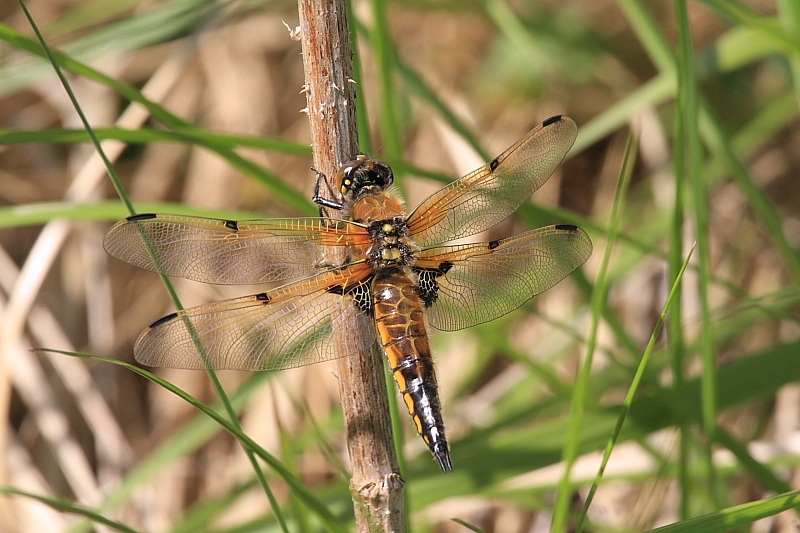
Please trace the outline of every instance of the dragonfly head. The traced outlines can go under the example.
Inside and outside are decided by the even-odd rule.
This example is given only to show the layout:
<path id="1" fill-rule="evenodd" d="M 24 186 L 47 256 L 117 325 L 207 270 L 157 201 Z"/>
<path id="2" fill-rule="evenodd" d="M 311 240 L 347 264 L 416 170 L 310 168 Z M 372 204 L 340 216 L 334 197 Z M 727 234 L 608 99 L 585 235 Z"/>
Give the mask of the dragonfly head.
<path id="1" fill-rule="evenodd" d="M 360 153 L 355 159 L 344 164 L 338 171 L 334 179 L 334 185 L 338 187 L 345 199 L 355 199 L 366 191 L 378 192 L 385 189 L 393 183 L 393 173 L 390 167 L 382 161 L 371 159 Z"/>

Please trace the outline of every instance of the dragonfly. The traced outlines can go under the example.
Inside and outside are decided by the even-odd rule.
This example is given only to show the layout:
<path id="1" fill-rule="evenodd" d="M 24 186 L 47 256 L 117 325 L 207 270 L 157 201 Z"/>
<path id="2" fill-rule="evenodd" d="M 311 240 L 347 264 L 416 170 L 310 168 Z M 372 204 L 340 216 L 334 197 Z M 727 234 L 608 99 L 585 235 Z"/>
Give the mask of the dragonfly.
<path id="1" fill-rule="evenodd" d="M 590 258 L 593 245 L 585 232 L 572 224 L 556 224 L 488 242 L 450 243 L 486 230 L 507 218 L 547 180 L 566 155 L 578 134 L 575 122 L 564 116 L 554 116 L 543 122 L 491 162 L 436 191 L 409 214 L 393 184 L 393 172 L 386 163 L 361 155 L 343 165 L 329 183 L 329 199 L 319 193 L 325 177 L 319 174 L 313 196 L 322 216 L 240 221 L 167 214 L 135 214 L 116 223 L 106 234 L 103 247 L 113 256 L 143 269 L 211 284 L 255 284 L 296 280 L 265 292 L 181 310 L 158 319 L 143 331 L 134 344 L 134 358 L 143 365 L 187 369 L 227 369 L 249 371 L 276 371 L 367 351 L 379 341 L 416 429 L 444 473 L 452 470 L 427 328 L 449 331 L 461 330 L 503 316 L 563 279 Z M 365 316 L 374 327 L 365 335 L 351 339 L 347 354 L 332 341 L 333 334 Z M 325 217 L 322 209 L 339 210 L 342 217 Z"/>

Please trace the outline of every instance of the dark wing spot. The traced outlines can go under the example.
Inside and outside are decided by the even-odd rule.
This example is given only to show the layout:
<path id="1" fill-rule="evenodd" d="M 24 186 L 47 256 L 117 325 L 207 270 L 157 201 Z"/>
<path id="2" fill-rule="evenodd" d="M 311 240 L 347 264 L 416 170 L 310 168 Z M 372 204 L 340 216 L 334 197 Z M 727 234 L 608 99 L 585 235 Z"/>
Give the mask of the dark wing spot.
<path id="1" fill-rule="evenodd" d="M 488 243 L 488 248 L 489 250 L 493 250 L 499 246 L 500 244 L 500 240 L 494 240 Z"/>
<path id="2" fill-rule="evenodd" d="M 489 163 L 489 167 L 491 171 L 493 171 L 498 167 L 499 163 L 498 159 L 496 158 Z"/>
<path id="3" fill-rule="evenodd" d="M 334 285 L 328 288 L 327 292 L 333 294 L 350 296 L 357 307 L 364 313 L 368 315 L 372 315 L 371 281 L 373 276 L 369 276 L 349 286 L 338 285 Z"/>
<path id="4" fill-rule="evenodd" d="M 343 295 L 344 293 L 344 287 L 341 285 L 335 285 L 327 288 L 327 292 L 330 293 L 339 295 Z"/>
<path id="5" fill-rule="evenodd" d="M 265 302 L 269 302 L 271 299 L 267 294 L 265 291 L 264 293 L 260 293 L 255 295 L 256 300 Z"/>
<path id="6" fill-rule="evenodd" d="M 577 231 L 578 228 L 574 225 L 568 224 L 558 224 L 554 227 L 558 230 L 573 232 Z"/>
<path id="7" fill-rule="evenodd" d="M 441 275 L 438 271 L 430 270 L 417 270 L 417 283 L 416 290 L 426 309 L 431 307 L 435 302 L 437 300 L 439 287 L 436 278 Z"/>
<path id="8" fill-rule="evenodd" d="M 439 264 L 438 270 L 442 275 L 445 274 L 454 266 L 452 262 L 446 261 L 443 262 Z"/>
<path id="9" fill-rule="evenodd" d="M 352 287 L 346 289 L 346 293 L 350 295 L 359 310 L 368 316 L 372 316 L 371 276 Z"/>
<path id="10" fill-rule="evenodd" d="M 563 117 L 563 115 L 556 115 L 547 119 L 542 123 L 543 127 L 545 127 L 561 121 Z"/>
<path id="11" fill-rule="evenodd" d="M 136 221 L 146 220 L 153 219 L 157 217 L 157 215 L 152 213 L 145 213 L 143 214 L 137 214 L 126 217 L 126 220 L 131 222 Z"/>
<path id="12" fill-rule="evenodd" d="M 455 265 L 449 261 L 442 261 L 436 269 L 432 269 L 412 268 L 417 275 L 417 284 L 416 289 L 419 296 L 422 300 L 425 308 L 429 308 L 435 303 L 438 298 L 439 284 L 438 286 L 437 278 L 447 273 Z"/>
<path id="13" fill-rule="evenodd" d="M 225 222 L 225 226 L 230 229 L 234 231 L 238 231 L 238 222 L 234 220 L 226 220 Z"/>
<path id="14" fill-rule="evenodd" d="M 162 324 L 170 321 L 176 318 L 179 315 L 176 313 L 172 313 L 170 314 L 160 318 L 152 323 L 149 327 L 151 329 L 157 327 Z"/>

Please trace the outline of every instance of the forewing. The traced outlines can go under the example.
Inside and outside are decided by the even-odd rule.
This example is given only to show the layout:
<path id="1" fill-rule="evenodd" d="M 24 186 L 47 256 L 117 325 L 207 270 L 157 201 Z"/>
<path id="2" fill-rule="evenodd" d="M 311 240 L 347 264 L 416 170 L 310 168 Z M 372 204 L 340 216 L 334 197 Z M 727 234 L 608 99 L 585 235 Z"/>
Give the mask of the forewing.
<path id="1" fill-rule="evenodd" d="M 370 241 L 364 227 L 348 222 L 317 218 L 298 218 L 236 221 L 166 214 L 144 214 L 129 217 L 116 223 L 105 236 L 104 247 L 112 256 L 144 269 L 207 283 L 224 284 L 253 284 L 282 280 L 312 275 L 325 260 L 325 248 L 329 246 L 364 246 Z"/>
<path id="2" fill-rule="evenodd" d="M 356 294 L 368 298 L 370 269 L 362 262 L 329 272 L 264 293 L 200 306 L 169 315 L 155 322 L 140 335 L 134 346 L 134 356 L 143 365 L 187 369 L 206 369 L 201 353 L 204 353 L 211 368 L 251 371 L 280 370 L 328 360 L 369 349 L 374 341 L 374 331 L 367 331 L 350 337 L 349 351 L 342 351 L 332 340 L 333 333 L 340 328 L 350 329 L 363 313 L 354 300 Z"/>
<path id="3" fill-rule="evenodd" d="M 491 227 L 508 217 L 544 183 L 563 159 L 576 138 L 577 128 L 573 120 L 563 116 L 555 116 L 545 121 L 528 133 L 525 137 L 488 164 L 446 186 L 423 201 L 408 218 L 409 235 L 419 246 L 430 246 L 472 235 Z"/>
<path id="4" fill-rule="evenodd" d="M 414 268 L 419 274 L 421 287 L 435 295 L 426 313 L 427 322 L 438 330 L 454 331 L 492 320 L 516 309 L 532 297 L 552 287 L 587 260 L 592 250 L 591 241 L 584 231 L 572 225 L 555 225 L 534 230 L 493 242 L 440 247 L 420 251 Z"/>

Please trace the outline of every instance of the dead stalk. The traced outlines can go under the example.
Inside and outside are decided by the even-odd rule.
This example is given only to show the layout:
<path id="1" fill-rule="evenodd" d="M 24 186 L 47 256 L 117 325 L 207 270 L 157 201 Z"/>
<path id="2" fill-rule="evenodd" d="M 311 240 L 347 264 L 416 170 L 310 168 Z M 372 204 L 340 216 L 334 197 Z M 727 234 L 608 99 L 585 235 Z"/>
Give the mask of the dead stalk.
<path id="1" fill-rule="evenodd" d="M 351 488 L 358 531 L 406 532 L 403 481 L 399 474 L 392 437 L 383 366 L 383 356 L 376 342 L 371 352 L 354 354 L 338 359 L 340 393 L 352 470 Z M 359 152 L 355 112 L 355 88 L 352 82 L 352 61 L 347 10 L 344 0 L 299 0 L 300 29 L 306 85 L 307 109 L 310 124 L 315 168 L 331 177 L 341 165 Z M 335 338 L 340 353 L 350 353 L 354 335 L 372 334 L 373 324 L 365 317 L 359 323 L 350 325 L 348 331 L 336 331 Z M 331 216 L 337 216 L 336 212 L 329 210 Z"/>

